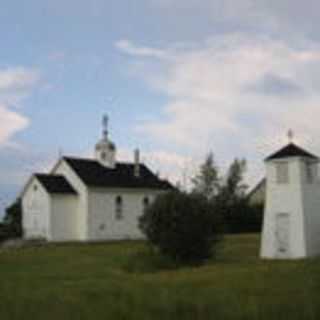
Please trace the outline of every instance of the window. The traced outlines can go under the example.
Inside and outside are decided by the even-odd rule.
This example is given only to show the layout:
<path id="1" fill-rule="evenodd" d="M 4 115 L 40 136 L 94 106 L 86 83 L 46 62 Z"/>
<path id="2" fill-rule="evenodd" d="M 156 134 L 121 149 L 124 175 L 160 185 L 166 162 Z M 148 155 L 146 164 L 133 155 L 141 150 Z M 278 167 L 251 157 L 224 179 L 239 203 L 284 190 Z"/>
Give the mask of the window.
<path id="1" fill-rule="evenodd" d="M 148 207 L 150 203 L 150 201 L 148 197 L 147 196 L 143 198 L 143 210 L 146 210 Z"/>
<path id="2" fill-rule="evenodd" d="M 285 184 L 289 183 L 289 167 L 288 162 L 282 162 L 276 164 L 276 179 L 278 184 Z"/>
<path id="3" fill-rule="evenodd" d="M 308 162 L 306 162 L 306 177 L 307 183 L 308 183 L 312 184 L 314 180 L 315 174 L 316 176 L 316 171 L 317 167 L 312 163 Z"/>
<path id="4" fill-rule="evenodd" d="M 116 220 L 121 220 L 123 217 L 123 203 L 122 198 L 121 196 L 117 196 L 115 200 L 115 216 Z"/>
<path id="5" fill-rule="evenodd" d="M 34 185 L 33 188 L 34 191 L 37 191 L 38 189 L 37 185 Z"/>

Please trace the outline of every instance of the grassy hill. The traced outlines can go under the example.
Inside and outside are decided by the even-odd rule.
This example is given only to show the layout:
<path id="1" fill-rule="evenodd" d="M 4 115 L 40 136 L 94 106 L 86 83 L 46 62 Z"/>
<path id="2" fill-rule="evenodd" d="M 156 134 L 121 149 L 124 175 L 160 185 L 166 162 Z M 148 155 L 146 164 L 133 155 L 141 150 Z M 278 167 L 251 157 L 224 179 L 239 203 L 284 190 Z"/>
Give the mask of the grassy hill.
<path id="1" fill-rule="evenodd" d="M 77 319 L 153 319 L 193 319 L 273 319 L 320 319 L 320 260 L 296 261 L 262 261 L 258 259 L 259 238 L 255 235 L 226 236 L 216 261 L 209 261 L 205 266 L 198 268 L 182 268 L 178 270 L 170 270 L 170 264 L 151 252 L 144 243 L 127 242 L 103 244 L 79 245 L 72 244 L 0 251 L 0 319 L 38 320 Z"/>

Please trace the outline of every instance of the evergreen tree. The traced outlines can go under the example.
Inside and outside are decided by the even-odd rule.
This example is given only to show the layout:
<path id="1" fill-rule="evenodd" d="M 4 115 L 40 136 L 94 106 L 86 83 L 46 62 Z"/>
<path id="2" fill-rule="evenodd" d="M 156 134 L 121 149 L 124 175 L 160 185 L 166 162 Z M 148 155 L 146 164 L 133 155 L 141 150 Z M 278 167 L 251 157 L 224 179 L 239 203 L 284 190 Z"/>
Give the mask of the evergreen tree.
<path id="1" fill-rule="evenodd" d="M 192 193 L 204 195 L 208 200 L 212 200 L 217 194 L 219 190 L 219 181 L 220 183 L 218 168 L 214 160 L 213 152 L 210 152 L 207 156 L 204 163 L 200 167 L 199 174 L 197 175 L 191 180 L 193 185 Z"/>
<path id="2" fill-rule="evenodd" d="M 226 193 L 231 201 L 236 201 L 244 198 L 246 194 L 247 186 L 244 181 L 244 175 L 246 171 L 246 167 L 247 167 L 245 159 L 238 159 L 236 158 L 231 164 L 227 173 L 226 179 L 224 187 Z"/>
<path id="3" fill-rule="evenodd" d="M 4 218 L 4 225 L 6 228 L 8 235 L 8 237 L 21 237 L 22 235 L 22 212 L 21 199 L 17 199 L 14 203 L 7 208 L 6 209 L 6 214 Z"/>
<path id="4" fill-rule="evenodd" d="M 231 164 L 227 172 L 219 193 L 216 199 L 215 205 L 216 211 L 220 213 L 224 218 L 225 226 L 228 232 L 234 233 L 251 231 L 252 227 L 252 211 L 249 205 L 246 195 L 247 186 L 244 181 L 244 175 L 246 171 L 246 161 L 243 159 L 236 159 Z"/>

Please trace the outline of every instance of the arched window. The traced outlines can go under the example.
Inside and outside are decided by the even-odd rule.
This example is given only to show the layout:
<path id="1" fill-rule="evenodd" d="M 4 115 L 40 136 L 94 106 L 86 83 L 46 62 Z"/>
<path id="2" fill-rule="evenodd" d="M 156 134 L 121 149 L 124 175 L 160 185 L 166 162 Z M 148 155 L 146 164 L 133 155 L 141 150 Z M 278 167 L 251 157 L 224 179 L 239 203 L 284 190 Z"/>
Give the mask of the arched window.
<path id="1" fill-rule="evenodd" d="M 148 207 L 150 203 L 150 201 L 148 197 L 146 195 L 143 199 L 143 210 L 146 210 Z"/>
<path id="2" fill-rule="evenodd" d="M 123 217 L 123 201 L 121 196 L 117 196 L 115 200 L 115 216 L 116 220 L 121 220 Z"/>

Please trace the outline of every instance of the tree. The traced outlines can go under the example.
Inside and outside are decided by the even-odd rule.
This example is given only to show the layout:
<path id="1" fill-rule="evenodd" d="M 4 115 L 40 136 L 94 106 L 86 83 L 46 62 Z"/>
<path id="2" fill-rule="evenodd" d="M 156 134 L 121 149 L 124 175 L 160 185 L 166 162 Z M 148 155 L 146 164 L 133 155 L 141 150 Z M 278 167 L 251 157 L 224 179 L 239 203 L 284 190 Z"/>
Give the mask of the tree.
<path id="1" fill-rule="evenodd" d="M 213 212 L 223 218 L 224 226 L 225 231 L 233 233 L 246 232 L 257 232 L 261 230 L 263 208 L 249 206 L 247 195 L 247 186 L 245 182 L 245 176 L 247 164 L 245 159 L 234 159 L 227 171 L 225 175 L 221 178 L 219 174 L 217 166 L 214 161 L 212 153 L 209 153 L 204 163 L 200 166 L 199 173 L 192 181 L 194 185 L 192 192 L 196 194 L 202 195 L 210 201 L 214 208 Z"/>
<path id="2" fill-rule="evenodd" d="M 231 205 L 245 198 L 246 198 L 246 194 L 247 186 L 244 182 L 244 174 L 246 170 L 246 160 L 244 159 L 240 160 L 236 158 L 231 164 L 228 170 L 224 181 L 220 187 L 218 198 L 219 200 L 224 202 L 226 206 L 227 205 Z"/>
<path id="3" fill-rule="evenodd" d="M 244 174 L 246 171 L 247 164 L 245 159 L 240 160 L 236 158 L 230 166 L 230 167 L 227 174 L 226 184 L 226 188 L 228 192 L 233 198 L 237 199 L 245 197 L 247 188 L 247 186 L 244 182 Z"/>
<path id="4" fill-rule="evenodd" d="M 21 237 L 22 235 L 22 210 L 21 199 L 17 199 L 13 204 L 6 208 L 6 214 L 4 218 L 4 224 L 8 237 Z"/>
<path id="5" fill-rule="evenodd" d="M 246 169 L 246 161 L 243 159 L 236 159 L 231 164 L 228 170 L 225 178 L 215 202 L 215 210 L 223 216 L 227 231 L 233 233 L 253 231 L 254 228 L 257 228 L 257 225 L 254 213 L 248 202 L 246 194 L 247 186 L 244 181 L 244 176 Z"/>
<path id="6" fill-rule="evenodd" d="M 204 163 L 200 167 L 199 174 L 195 176 L 192 180 L 193 188 L 192 192 L 196 194 L 202 195 L 210 200 L 218 193 L 220 180 L 219 177 L 218 168 L 215 163 L 213 154 L 211 151 L 207 156 Z"/>
<path id="7" fill-rule="evenodd" d="M 172 258 L 178 263 L 195 264 L 199 264 L 214 254 L 216 245 L 220 238 L 220 232 L 218 217 L 213 214 L 211 205 L 205 197 L 195 194 L 189 194 L 177 191 L 164 194 L 159 196 L 151 206 L 149 206 L 139 220 L 139 227 L 153 246 L 159 249 L 161 253 Z"/>

